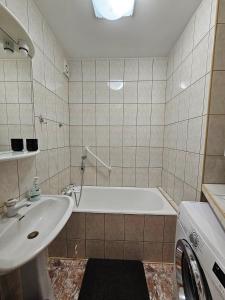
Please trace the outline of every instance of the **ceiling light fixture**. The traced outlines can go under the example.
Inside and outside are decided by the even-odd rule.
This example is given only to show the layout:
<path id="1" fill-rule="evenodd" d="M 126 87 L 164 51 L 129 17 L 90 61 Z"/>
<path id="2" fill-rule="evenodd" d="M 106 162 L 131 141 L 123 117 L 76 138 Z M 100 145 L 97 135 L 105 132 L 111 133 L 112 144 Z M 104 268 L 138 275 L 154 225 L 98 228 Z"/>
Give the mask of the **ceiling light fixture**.
<path id="1" fill-rule="evenodd" d="M 111 90 L 118 91 L 122 89 L 124 85 L 123 83 L 124 82 L 120 80 L 118 81 L 109 81 L 107 84 L 107 85 Z"/>
<path id="2" fill-rule="evenodd" d="M 93 5 L 96 17 L 98 18 L 102 18 L 113 21 L 113 20 L 117 20 L 125 16 L 131 16 L 133 15 L 134 7 L 135 0 L 92 0 Z"/>

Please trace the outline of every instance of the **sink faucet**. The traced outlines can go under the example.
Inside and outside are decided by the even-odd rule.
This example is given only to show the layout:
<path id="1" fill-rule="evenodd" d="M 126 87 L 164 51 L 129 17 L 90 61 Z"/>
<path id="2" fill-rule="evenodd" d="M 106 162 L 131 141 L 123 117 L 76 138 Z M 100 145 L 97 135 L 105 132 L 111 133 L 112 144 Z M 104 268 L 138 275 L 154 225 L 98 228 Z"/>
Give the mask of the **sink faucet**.
<path id="1" fill-rule="evenodd" d="M 24 207 L 28 207 L 32 204 L 27 202 L 26 202 L 19 204 L 18 205 L 18 200 L 16 199 L 10 199 L 6 201 L 5 204 L 7 210 L 6 214 L 9 218 L 13 217 L 17 215 L 19 210 Z"/>

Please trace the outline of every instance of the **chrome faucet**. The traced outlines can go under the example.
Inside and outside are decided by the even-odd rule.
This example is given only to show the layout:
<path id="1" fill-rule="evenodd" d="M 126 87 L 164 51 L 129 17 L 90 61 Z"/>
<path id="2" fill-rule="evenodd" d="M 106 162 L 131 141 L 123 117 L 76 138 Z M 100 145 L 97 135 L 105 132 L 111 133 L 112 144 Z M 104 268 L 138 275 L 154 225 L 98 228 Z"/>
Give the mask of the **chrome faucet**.
<path id="1" fill-rule="evenodd" d="M 72 187 L 70 186 L 68 186 L 62 190 L 62 194 L 68 196 L 70 196 L 71 198 L 72 194 Z"/>
<path id="2" fill-rule="evenodd" d="M 20 204 L 18 204 L 18 200 L 16 199 L 10 199 L 5 202 L 6 210 L 6 214 L 8 218 L 9 218 L 13 217 L 17 215 L 19 210 L 24 207 L 29 207 L 31 204 L 32 203 L 24 202 Z"/>

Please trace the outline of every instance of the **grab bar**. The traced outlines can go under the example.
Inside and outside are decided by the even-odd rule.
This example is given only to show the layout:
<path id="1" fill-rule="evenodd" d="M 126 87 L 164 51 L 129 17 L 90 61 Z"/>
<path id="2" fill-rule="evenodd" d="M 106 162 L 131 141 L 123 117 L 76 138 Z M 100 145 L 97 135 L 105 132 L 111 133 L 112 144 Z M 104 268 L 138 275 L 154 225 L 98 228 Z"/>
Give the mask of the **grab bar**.
<path id="1" fill-rule="evenodd" d="M 101 164 L 110 171 L 112 170 L 112 167 L 107 165 L 108 164 L 106 164 L 96 155 L 90 150 L 88 146 L 85 147 L 86 154 L 87 152 L 92 156 Z"/>

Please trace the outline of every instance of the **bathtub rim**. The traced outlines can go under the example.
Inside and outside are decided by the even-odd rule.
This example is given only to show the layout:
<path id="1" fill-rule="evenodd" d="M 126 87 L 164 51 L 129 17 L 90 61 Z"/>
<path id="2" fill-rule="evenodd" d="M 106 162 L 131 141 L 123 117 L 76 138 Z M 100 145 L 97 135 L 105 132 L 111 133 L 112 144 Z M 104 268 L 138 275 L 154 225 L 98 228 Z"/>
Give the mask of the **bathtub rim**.
<path id="1" fill-rule="evenodd" d="M 125 211 L 113 210 L 107 209 L 109 210 L 103 209 L 105 210 L 93 209 L 83 208 L 81 209 L 77 208 L 74 200 L 74 204 L 73 213 L 83 213 L 104 214 L 108 214 L 129 215 L 140 215 L 167 216 L 177 216 L 177 212 L 170 201 L 166 197 L 161 190 L 162 189 L 157 187 L 151 188 L 130 187 L 118 187 L 96 186 L 92 186 L 88 185 L 90 186 L 84 186 L 84 188 L 92 189 L 90 188 L 99 189 L 110 189 L 121 190 L 119 189 L 128 190 L 133 190 L 131 189 L 146 191 L 154 191 L 161 199 L 164 202 L 168 205 L 169 209 L 164 209 L 163 212 L 159 210 L 151 210 L 153 211 L 143 210 L 135 211 L 129 210 Z M 82 197 L 81 200 L 82 202 Z"/>

